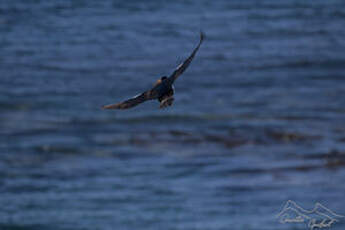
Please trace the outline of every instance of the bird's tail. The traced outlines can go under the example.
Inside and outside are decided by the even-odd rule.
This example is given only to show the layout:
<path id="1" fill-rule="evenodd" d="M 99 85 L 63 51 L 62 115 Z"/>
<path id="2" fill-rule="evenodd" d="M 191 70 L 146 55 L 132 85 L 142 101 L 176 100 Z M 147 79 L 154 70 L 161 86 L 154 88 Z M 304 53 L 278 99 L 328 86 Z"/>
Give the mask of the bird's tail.
<path id="1" fill-rule="evenodd" d="M 174 100 L 174 98 L 172 97 L 169 97 L 165 98 L 162 102 L 161 100 L 160 107 L 160 108 L 164 108 L 172 105 Z"/>

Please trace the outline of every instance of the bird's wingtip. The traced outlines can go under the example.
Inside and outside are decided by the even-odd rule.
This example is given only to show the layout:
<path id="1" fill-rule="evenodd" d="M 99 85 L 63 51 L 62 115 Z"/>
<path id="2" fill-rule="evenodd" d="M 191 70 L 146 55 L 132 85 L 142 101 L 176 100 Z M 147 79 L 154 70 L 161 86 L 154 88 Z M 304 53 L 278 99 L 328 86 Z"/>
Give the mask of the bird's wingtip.
<path id="1" fill-rule="evenodd" d="M 205 33 L 201 30 L 200 31 L 200 40 L 203 41 L 205 37 Z"/>
<path id="2" fill-rule="evenodd" d="M 113 109 L 116 107 L 113 105 L 104 105 L 100 108 L 103 110 L 109 109 Z"/>

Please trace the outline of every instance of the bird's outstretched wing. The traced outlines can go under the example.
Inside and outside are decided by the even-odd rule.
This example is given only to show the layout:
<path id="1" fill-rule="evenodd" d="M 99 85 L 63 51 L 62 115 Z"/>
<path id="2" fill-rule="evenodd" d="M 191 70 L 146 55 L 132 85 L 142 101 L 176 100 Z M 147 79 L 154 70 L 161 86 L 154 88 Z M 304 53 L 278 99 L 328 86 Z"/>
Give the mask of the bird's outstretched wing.
<path id="1" fill-rule="evenodd" d="M 133 107 L 148 100 L 154 99 L 156 98 L 153 93 L 152 90 L 150 90 L 127 100 L 119 103 L 115 104 L 106 105 L 101 108 L 105 109 L 128 109 Z"/>
<path id="2" fill-rule="evenodd" d="M 190 56 L 182 63 L 181 63 L 169 77 L 169 81 L 172 83 L 185 71 L 192 61 L 200 46 L 203 41 L 204 37 L 204 33 L 202 32 L 200 32 L 200 39 L 199 43 L 196 48 L 195 48 Z"/>

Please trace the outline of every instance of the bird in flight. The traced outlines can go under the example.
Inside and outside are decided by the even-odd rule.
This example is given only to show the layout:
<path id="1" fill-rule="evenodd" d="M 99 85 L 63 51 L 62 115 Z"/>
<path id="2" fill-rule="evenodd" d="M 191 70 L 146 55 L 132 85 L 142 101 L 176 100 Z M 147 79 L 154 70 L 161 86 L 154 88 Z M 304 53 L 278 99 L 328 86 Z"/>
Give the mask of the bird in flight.
<path id="1" fill-rule="evenodd" d="M 139 104 L 149 100 L 159 99 L 158 100 L 160 103 L 160 108 L 164 108 L 172 105 L 174 99 L 173 97 L 174 93 L 174 89 L 173 84 L 178 77 L 185 71 L 192 61 L 200 46 L 203 41 L 204 37 L 203 32 L 200 32 L 200 40 L 197 46 L 193 51 L 189 57 L 177 67 L 173 73 L 169 77 L 163 76 L 157 80 L 152 89 L 146 91 L 134 97 L 119 103 L 102 106 L 103 109 L 128 109 L 138 105 Z"/>

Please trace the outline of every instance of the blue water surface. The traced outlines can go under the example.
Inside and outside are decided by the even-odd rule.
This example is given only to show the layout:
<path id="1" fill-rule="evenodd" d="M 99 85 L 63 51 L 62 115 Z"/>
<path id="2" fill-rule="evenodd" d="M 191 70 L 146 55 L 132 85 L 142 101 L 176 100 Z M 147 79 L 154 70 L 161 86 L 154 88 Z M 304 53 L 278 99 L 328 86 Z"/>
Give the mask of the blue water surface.
<path id="1" fill-rule="evenodd" d="M 0 0 L 0 230 L 106 230 L 110 229 L 247 230 L 308 229 L 307 223 L 280 223 L 277 216 L 287 201 L 292 200 L 309 211 L 318 202 L 338 214 L 345 214 L 345 2 L 340 0 L 287 1 L 267 0 L 231 0 L 145 1 L 103 0 L 99 1 L 65 0 Z M 151 101 L 127 111 L 104 111 L 99 108 L 105 104 L 118 102 L 150 88 L 160 76 L 169 75 L 190 53 L 197 44 L 200 30 L 205 32 L 206 38 L 190 67 L 175 83 L 176 92 L 174 106 L 161 110 L 157 101 Z M 331 226 L 332 230 L 344 230 L 345 220 L 337 217 L 338 221 Z"/>

